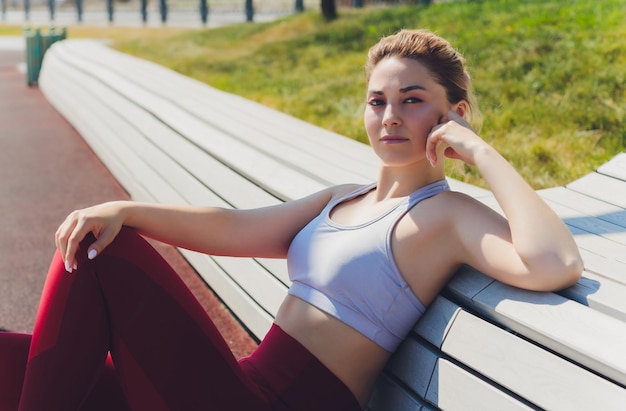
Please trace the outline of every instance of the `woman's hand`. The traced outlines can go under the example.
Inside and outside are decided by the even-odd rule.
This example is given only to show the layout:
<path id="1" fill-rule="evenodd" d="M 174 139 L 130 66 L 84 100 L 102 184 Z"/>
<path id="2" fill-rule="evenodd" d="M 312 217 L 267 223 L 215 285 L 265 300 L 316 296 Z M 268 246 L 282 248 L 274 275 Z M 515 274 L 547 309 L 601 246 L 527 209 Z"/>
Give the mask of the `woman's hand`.
<path id="1" fill-rule="evenodd" d="M 110 202 L 83 209 L 74 211 L 68 215 L 65 220 L 56 231 L 55 238 L 56 245 L 62 256 L 65 263 L 66 270 L 71 273 L 77 267 L 76 254 L 79 244 L 90 231 L 98 239 L 92 244 L 91 244 L 87 253 L 89 259 L 95 258 L 107 245 L 111 243 L 120 231 L 124 222 L 123 209 L 123 202 Z"/>
<path id="2" fill-rule="evenodd" d="M 475 133 L 471 125 L 454 111 L 450 111 L 442 117 L 440 123 L 432 129 L 426 143 L 426 154 L 427 158 L 433 167 L 438 163 L 438 149 L 442 144 L 445 146 L 444 155 L 449 158 L 461 160 L 471 165 L 475 165 L 474 157 L 477 151 L 482 147 L 489 147 L 486 142 Z"/>

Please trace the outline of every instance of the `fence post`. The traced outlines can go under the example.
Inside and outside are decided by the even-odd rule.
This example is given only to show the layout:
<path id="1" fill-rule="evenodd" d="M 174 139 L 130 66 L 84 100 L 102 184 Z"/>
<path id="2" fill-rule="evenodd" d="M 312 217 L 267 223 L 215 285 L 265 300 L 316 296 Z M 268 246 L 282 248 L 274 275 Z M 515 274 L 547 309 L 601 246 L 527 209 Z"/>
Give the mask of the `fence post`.
<path id="1" fill-rule="evenodd" d="M 141 12 L 142 20 L 144 24 L 147 22 L 147 0 L 141 0 Z"/>
<path id="2" fill-rule="evenodd" d="M 168 11 L 167 4 L 166 0 L 160 0 L 159 5 L 161 20 L 162 23 L 165 24 L 167 20 L 167 13 Z"/>
<path id="3" fill-rule="evenodd" d="M 245 0 L 245 4 L 246 20 L 248 22 L 252 22 L 253 20 L 254 15 L 253 0 Z"/>
<path id="4" fill-rule="evenodd" d="M 3 21 L 7 20 L 6 19 L 6 0 L 1 0 L 2 18 Z"/>
<path id="5" fill-rule="evenodd" d="M 55 0 L 48 0 L 48 3 L 50 15 L 50 20 L 53 21 L 54 21 L 55 17 Z"/>
<path id="6" fill-rule="evenodd" d="M 295 0 L 295 12 L 298 13 L 304 12 L 304 7 L 303 0 Z"/>
<path id="7" fill-rule="evenodd" d="M 107 0 L 107 10 L 109 24 L 113 22 L 114 9 L 113 0 Z"/>
<path id="8" fill-rule="evenodd" d="M 24 6 L 25 20 L 28 21 L 29 21 L 30 17 L 30 0 L 24 0 Z"/>
<path id="9" fill-rule="evenodd" d="M 82 0 L 75 0 L 76 9 L 77 13 L 77 18 L 78 22 L 82 22 L 82 15 L 83 11 L 82 6 Z"/>
<path id="10" fill-rule="evenodd" d="M 207 0 L 200 0 L 200 10 L 201 20 L 204 26 L 207 24 L 209 9 Z"/>

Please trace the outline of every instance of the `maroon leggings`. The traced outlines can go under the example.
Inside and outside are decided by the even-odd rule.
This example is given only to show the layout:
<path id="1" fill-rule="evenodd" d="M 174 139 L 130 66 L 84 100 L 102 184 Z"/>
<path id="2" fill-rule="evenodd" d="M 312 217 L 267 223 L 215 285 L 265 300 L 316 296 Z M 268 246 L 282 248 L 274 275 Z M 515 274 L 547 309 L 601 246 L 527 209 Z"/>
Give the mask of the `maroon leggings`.
<path id="1" fill-rule="evenodd" d="M 208 315 L 175 272 L 149 244 L 132 230 L 124 228 L 113 243 L 93 260 L 86 259 L 86 249 L 94 239 L 90 235 L 83 241 L 77 256 L 79 269 L 71 274 L 66 272 L 59 253 L 55 254 L 44 288 L 32 336 L 0 332 L 0 410 L 64 410 L 255 410 L 318 410 L 355 411 L 360 409 L 356 399 L 343 383 L 301 345 L 275 325 L 254 353 L 238 362 Z"/>

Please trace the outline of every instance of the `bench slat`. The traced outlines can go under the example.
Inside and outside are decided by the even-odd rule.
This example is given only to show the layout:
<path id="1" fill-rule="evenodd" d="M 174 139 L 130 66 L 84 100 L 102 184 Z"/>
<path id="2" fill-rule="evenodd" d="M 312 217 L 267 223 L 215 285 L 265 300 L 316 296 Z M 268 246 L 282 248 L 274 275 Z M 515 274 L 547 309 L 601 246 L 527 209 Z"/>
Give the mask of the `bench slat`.
<path id="1" fill-rule="evenodd" d="M 260 132 L 263 128 L 250 126 L 238 119 L 228 119 L 218 113 L 224 107 L 216 107 L 217 113 L 206 104 L 224 103 L 224 93 L 214 90 L 213 96 L 200 104 L 195 104 L 184 109 L 180 106 L 180 100 L 174 101 L 167 98 L 157 98 L 152 84 L 145 85 L 151 89 L 141 87 L 139 83 L 147 81 L 143 74 L 131 80 L 124 66 L 119 67 L 120 73 L 105 69 L 98 63 L 89 65 L 89 71 L 97 76 L 119 92 L 146 108 L 174 128 L 200 145 L 207 145 L 211 151 L 225 162 L 233 165 L 242 171 L 248 169 L 252 163 L 256 169 L 255 178 L 267 183 L 269 189 L 274 190 L 273 185 L 284 183 L 291 178 L 306 178 L 313 180 L 308 185 L 299 180 L 290 187 L 293 191 L 289 198 L 297 198 L 316 191 L 330 184 L 339 177 L 346 181 L 370 182 L 371 178 L 366 179 L 350 170 L 337 166 L 342 162 L 333 162 L 323 159 L 323 167 L 316 167 L 321 158 L 312 156 L 310 152 L 296 147 L 292 136 L 290 144 L 277 144 L 274 139 Z M 253 103 L 240 99 L 236 112 L 241 116 L 246 116 L 246 108 Z M 264 166 L 268 168 L 268 176 L 281 175 L 280 179 L 262 178 L 259 174 Z M 191 115 L 199 106 L 202 110 L 203 116 Z M 274 171 L 281 170 L 285 165 L 297 172 Z M 215 116 L 212 123 L 203 120 L 212 116 Z M 353 146 L 357 143 L 343 137 L 336 136 L 349 141 Z M 254 104 L 253 106 L 259 111 L 262 106 Z M 340 154 L 335 151 L 332 157 L 336 157 Z M 246 136 L 244 140 L 237 136 Z M 198 84 L 193 84 L 197 89 Z"/>
<path id="2" fill-rule="evenodd" d="M 626 227 L 626 210 L 614 205 L 563 187 L 555 187 L 538 191 L 538 193 L 543 199 L 548 200 L 554 203 L 561 204 L 588 216 L 592 216 L 609 222 L 621 227 Z"/>
<path id="3" fill-rule="evenodd" d="M 608 162 L 604 164 L 598 168 L 598 173 L 602 174 L 625 181 L 626 181 L 626 153 L 619 153 Z"/>
<path id="4" fill-rule="evenodd" d="M 614 205 L 622 208 L 626 208 L 626 181 L 597 173 L 590 173 L 571 183 L 566 186 L 567 188 Z"/>
<path id="5" fill-rule="evenodd" d="M 619 320 L 626 322 L 626 285 L 612 282 L 611 280 L 590 272 L 585 272 L 583 276 L 576 285 L 559 292 L 559 294 Z"/>
<path id="6" fill-rule="evenodd" d="M 415 327 L 415 331 L 444 353 L 491 380 L 495 381 L 533 404 L 545 409 L 557 410 L 586 409 L 615 409 L 626 401 L 626 391 L 613 383 L 594 374 L 521 338 L 489 323 L 464 310 L 456 304 L 442 297 L 438 297 L 429 310 Z M 512 398 L 498 396 L 485 400 L 486 393 L 477 396 L 476 401 L 485 401 L 485 405 L 472 407 L 467 409 L 485 409 L 497 404 L 496 409 L 505 409 L 505 405 L 527 410 L 528 406 Z M 463 370 L 453 370 L 453 365 L 445 363 L 446 371 L 450 373 L 450 378 L 462 378 Z M 473 395 L 469 392 L 459 397 L 465 400 Z M 441 367 L 443 362 L 439 361 L 439 377 L 444 371 Z M 493 387 L 483 384 L 483 390 L 493 390 Z M 445 384 L 454 393 L 454 384 Z M 576 386 L 586 387 L 582 390 L 571 390 Z M 472 389 L 481 390 L 477 385 Z M 469 385 L 464 381 L 461 386 Z"/>
<path id="7" fill-rule="evenodd" d="M 592 234 L 574 227 L 569 227 L 578 246 L 584 261 L 585 269 L 620 284 L 626 284 L 624 273 L 626 273 L 626 254 L 623 254 L 626 250 L 624 246 L 607 239 Z"/>
<path id="8" fill-rule="evenodd" d="M 391 374 L 412 389 L 415 394 L 424 398 L 430 403 L 442 409 L 457 410 L 477 409 L 484 410 L 529 410 L 528 406 L 495 387 L 483 378 L 473 374 L 450 362 L 442 352 L 432 351 L 440 346 L 455 323 L 455 319 L 461 310 L 458 306 L 439 296 L 413 330 L 425 340 L 425 341 L 410 338 L 403 342 L 398 351 L 393 355 L 386 368 L 386 372 Z M 435 347 L 426 347 L 427 341 Z"/>
<path id="9" fill-rule="evenodd" d="M 613 318 L 558 295 L 551 293 L 532 292 L 511 287 L 495 281 L 474 295 L 468 294 L 463 288 L 462 284 L 470 284 L 475 280 L 482 284 L 484 275 L 467 267 L 456 276 L 464 278 L 459 282 L 455 276 L 447 288 L 456 299 L 481 314 L 540 344 L 621 384 L 626 386 L 626 356 L 622 355 L 626 342 L 626 324 Z"/>
<path id="10" fill-rule="evenodd" d="M 102 69 L 100 65 L 77 60 L 76 56 L 66 53 L 62 57 L 68 63 L 92 76 L 97 76 L 99 81 L 122 95 L 163 121 L 172 128 L 195 144 L 209 152 L 216 158 L 237 170 L 241 174 L 263 186 L 269 191 L 284 199 L 301 197 L 320 190 L 326 186 L 308 176 L 294 172 L 282 163 L 258 152 L 248 145 L 234 139 L 216 128 L 208 127 L 206 123 L 193 116 L 171 103 L 158 99 L 153 95 L 122 76 L 117 76 L 106 70 Z"/>
<path id="11" fill-rule="evenodd" d="M 173 102 L 200 118 L 217 118 L 216 123 L 237 126 L 244 126 L 246 131 L 232 134 L 262 136 L 262 141 L 255 138 L 246 139 L 247 144 L 263 148 L 267 138 L 283 143 L 281 153 L 291 147 L 298 149 L 295 153 L 298 157 L 283 159 L 295 164 L 301 163 L 299 158 L 304 155 L 317 155 L 326 167 L 342 169 L 345 174 L 339 173 L 340 181 L 352 181 L 355 175 L 363 177 L 367 183 L 377 175 L 378 161 L 369 148 L 344 137 L 233 94 L 221 91 L 179 74 L 161 66 L 120 53 L 110 49 L 105 49 L 106 58 L 114 60 L 116 64 L 108 65 L 107 69 L 129 78 L 162 98 Z M 98 63 L 101 53 L 95 54 L 88 45 L 76 51 L 82 57 Z M 171 80 L 156 89 L 152 86 L 156 83 L 160 83 L 164 75 Z M 281 128 L 276 128 L 274 124 L 281 124 Z M 265 132 L 266 128 L 271 129 L 271 133 Z M 242 117 L 246 118 L 245 122 L 240 121 Z M 176 94 L 176 100 L 171 99 Z"/>
<path id="12" fill-rule="evenodd" d="M 484 411 L 524 411 L 533 410 L 529 406 L 504 393 L 488 383 L 447 360 L 440 358 L 437 364 L 428 394 L 427 400 L 436 404 L 441 409 L 455 411 L 479 410 Z"/>
<path id="13" fill-rule="evenodd" d="M 614 384 L 571 363 L 496 327 L 462 310 L 455 320 L 442 346 L 443 351 L 528 400 L 544 409 L 557 410 L 588 409 L 617 410 L 626 400 L 626 391 Z M 585 389 L 572 390 L 576 385 Z"/>

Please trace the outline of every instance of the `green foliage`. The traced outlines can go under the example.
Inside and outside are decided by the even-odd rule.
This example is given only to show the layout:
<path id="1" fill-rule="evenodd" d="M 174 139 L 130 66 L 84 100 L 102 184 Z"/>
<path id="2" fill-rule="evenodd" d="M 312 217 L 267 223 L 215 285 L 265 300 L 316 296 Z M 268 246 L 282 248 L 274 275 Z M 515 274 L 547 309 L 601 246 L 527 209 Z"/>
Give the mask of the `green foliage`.
<path id="1" fill-rule="evenodd" d="M 467 58 L 485 120 L 481 134 L 513 163 L 536 189 L 564 184 L 591 171 L 625 148 L 626 136 L 624 117 L 626 106 L 626 13 L 622 0 L 461 0 L 424 6 L 383 7 L 355 10 L 341 9 L 337 20 L 325 22 L 318 11 L 302 13 L 273 23 L 239 25 L 215 29 L 178 31 L 160 34 L 119 36 L 116 46 L 120 49 L 160 63 L 219 88 L 241 95 L 352 138 L 366 142 L 362 121 L 365 88 L 363 70 L 367 49 L 381 37 L 403 28 L 427 28 L 450 40 Z M 476 184 L 484 184 L 473 168 L 449 164 L 449 175 Z"/>

